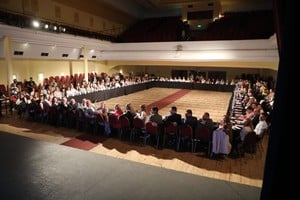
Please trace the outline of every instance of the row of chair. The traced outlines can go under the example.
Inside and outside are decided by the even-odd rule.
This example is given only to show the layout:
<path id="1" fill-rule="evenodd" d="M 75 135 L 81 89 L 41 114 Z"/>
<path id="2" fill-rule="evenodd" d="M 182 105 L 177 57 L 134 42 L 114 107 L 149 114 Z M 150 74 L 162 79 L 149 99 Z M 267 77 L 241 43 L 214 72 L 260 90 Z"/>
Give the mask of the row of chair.
<path id="1" fill-rule="evenodd" d="M 197 149 L 197 145 L 201 144 L 205 146 L 209 156 L 211 146 L 212 132 L 206 127 L 197 127 L 194 131 L 191 126 L 186 124 L 184 125 L 177 126 L 171 123 L 167 125 L 159 125 L 155 123 L 151 122 L 145 122 L 138 118 L 134 118 L 132 128 L 128 118 L 124 116 L 118 117 L 110 114 L 109 121 L 111 128 L 116 130 L 120 139 L 128 137 L 130 141 L 135 141 L 141 139 L 145 145 L 152 139 L 155 141 L 155 148 L 160 148 L 160 142 L 163 149 L 167 146 L 173 148 L 178 151 L 183 150 L 185 145 L 191 152 L 195 152 Z"/>

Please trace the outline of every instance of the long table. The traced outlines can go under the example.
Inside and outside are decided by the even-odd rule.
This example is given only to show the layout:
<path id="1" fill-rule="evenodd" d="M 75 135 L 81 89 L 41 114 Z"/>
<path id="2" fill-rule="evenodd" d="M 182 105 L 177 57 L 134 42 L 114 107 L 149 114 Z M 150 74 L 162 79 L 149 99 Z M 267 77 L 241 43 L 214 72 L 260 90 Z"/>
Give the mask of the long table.
<path id="1" fill-rule="evenodd" d="M 154 87 L 167 88 L 179 88 L 181 89 L 200 90 L 218 91 L 223 92 L 233 92 L 235 85 L 229 85 L 209 84 L 205 84 L 189 82 L 184 82 L 164 81 L 149 81 L 147 82 L 139 83 L 127 86 L 117 88 L 113 88 L 105 90 L 103 90 L 81 95 L 69 97 L 68 99 L 73 98 L 78 102 L 82 101 L 83 97 L 89 99 L 94 102 L 104 101 L 105 100 L 116 97 L 126 95 Z"/>
<path id="2" fill-rule="evenodd" d="M 5 109 L 5 113 L 7 114 L 10 102 L 10 99 L 7 97 L 1 97 L 0 100 L 0 117 L 2 114 L 2 109 Z"/>

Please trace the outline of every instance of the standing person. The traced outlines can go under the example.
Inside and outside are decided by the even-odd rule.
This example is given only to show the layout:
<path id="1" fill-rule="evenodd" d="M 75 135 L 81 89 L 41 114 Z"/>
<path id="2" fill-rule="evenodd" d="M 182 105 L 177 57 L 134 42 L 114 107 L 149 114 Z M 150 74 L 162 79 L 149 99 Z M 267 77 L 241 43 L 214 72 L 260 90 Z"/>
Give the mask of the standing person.
<path id="1" fill-rule="evenodd" d="M 30 77 L 29 81 L 27 83 L 27 91 L 29 94 L 34 90 L 32 89 L 36 87 L 36 83 L 34 82 L 32 77 Z"/>

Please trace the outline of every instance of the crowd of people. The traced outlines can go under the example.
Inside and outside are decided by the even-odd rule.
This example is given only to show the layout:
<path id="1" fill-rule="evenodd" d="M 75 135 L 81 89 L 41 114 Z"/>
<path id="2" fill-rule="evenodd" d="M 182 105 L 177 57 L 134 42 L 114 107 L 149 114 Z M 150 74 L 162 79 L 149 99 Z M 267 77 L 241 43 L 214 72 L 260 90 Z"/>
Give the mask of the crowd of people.
<path id="1" fill-rule="evenodd" d="M 231 81 L 236 87 L 232 104 L 232 113 L 225 115 L 223 120 L 219 122 L 214 122 L 210 117 L 208 112 L 205 112 L 201 118 L 194 117 L 191 109 L 186 110 L 185 116 L 178 114 L 176 106 L 171 107 L 170 114 L 164 118 L 159 114 L 159 108 L 155 106 L 151 108 L 151 113 L 147 113 L 145 104 L 141 105 L 139 109 L 135 110 L 130 103 L 126 105 L 124 112 L 120 105 L 116 104 L 114 108 L 107 108 L 104 101 L 97 105 L 89 99 L 83 98 L 81 102 L 77 102 L 72 96 L 100 90 L 134 84 L 154 79 L 148 75 L 135 77 L 124 77 L 120 74 L 112 76 L 102 73 L 100 77 L 93 75 L 89 75 L 89 81 L 82 79 L 81 85 L 71 78 L 69 82 L 63 82 L 53 78 L 41 84 L 37 85 L 31 78 L 21 83 L 16 80 L 10 85 L 10 107 L 11 111 L 16 110 L 20 118 L 25 118 L 49 123 L 56 126 L 76 127 L 82 130 L 88 130 L 95 133 L 100 131 L 107 136 L 112 135 L 113 131 L 110 116 L 125 117 L 129 120 L 131 130 L 134 126 L 133 122 L 134 118 L 140 118 L 145 124 L 149 121 L 155 124 L 159 127 L 159 135 L 163 136 L 165 127 L 171 124 L 175 125 L 177 129 L 184 125 L 190 125 L 193 131 L 193 139 L 195 130 L 200 127 L 204 127 L 208 128 L 211 135 L 212 146 L 211 151 L 212 154 L 230 154 L 231 148 L 235 151 L 239 143 L 242 143 L 245 137 L 249 132 L 254 131 L 258 137 L 262 136 L 270 126 L 270 121 L 275 96 L 274 91 L 267 86 L 267 82 L 261 81 L 252 82 L 245 80 Z M 166 81 L 195 81 L 206 84 L 211 83 L 211 79 L 205 80 L 202 76 L 195 77 L 191 76 L 188 78 L 176 78 L 156 77 L 155 80 Z M 228 81 L 220 80 L 214 80 L 213 84 L 229 84 Z M 215 140 L 216 136 L 223 134 L 222 139 L 222 145 Z M 73 87 L 76 83 L 77 87 Z"/>

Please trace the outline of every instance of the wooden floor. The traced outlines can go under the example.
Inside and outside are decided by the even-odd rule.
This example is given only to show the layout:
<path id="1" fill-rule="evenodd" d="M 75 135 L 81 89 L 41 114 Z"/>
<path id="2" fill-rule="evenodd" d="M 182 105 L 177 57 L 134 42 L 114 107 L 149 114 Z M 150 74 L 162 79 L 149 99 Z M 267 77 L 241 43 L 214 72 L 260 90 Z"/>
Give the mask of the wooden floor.
<path id="1" fill-rule="evenodd" d="M 238 183 L 254 186 L 261 187 L 262 183 L 268 137 L 267 135 L 263 141 L 263 151 L 257 151 L 255 155 L 246 154 L 245 157 L 235 159 L 231 158 L 226 158 L 223 160 L 214 160 L 206 157 L 201 153 L 179 152 L 169 149 L 158 150 L 151 146 L 142 146 L 138 144 L 121 141 L 115 138 L 110 138 L 106 140 L 101 144 L 90 150 L 92 152 L 146 164 L 203 176 Z M 70 129 L 61 127 L 54 127 L 50 125 L 36 122 L 30 122 L 25 119 L 20 119 L 15 115 L 5 114 L 0 120 L 0 129 L 3 131 L 53 143 L 61 144 L 83 133 L 74 129 Z M 171 104 L 178 107 L 178 113 L 184 115 L 186 109 L 190 108 L 198 118 L 206 111 L 210 113 L 213 120 L 218 121 L 226 113 L 231 93 L 227 93 L 204 91 L 191 91 L 183 97 Z M 119 103 L 123 108 L 126 103 L 131 103 L 136 109 L 141 103 L 149 104 L 165 97 L 177 91 L 177 89 L 169 89 L 154 88 L 147 90 L 121 97 L 115 98 L 105 101 L 108 108 L 113 108 L 114 103 Z M 170 107 L 168 106 L 160 110 L 160 115 L 167 115 Z"/>
<path id="2" fill-rule="evenodd" d="M 193 113 L 197 118 L 201 118 L 204 112 L 209 112 L 211 117 L 213 121 L 217 122 L 222 119 L 224 114 L 226 114 L 228 106 L 231 96 L 231 92 L 215 92 L 209 91 L 191 90 L 188 94 L 177 100 L 168 106 L 163 108 L 159 108 L 159 112 L 163 117 L 169 114 L 170 107 L 174 105 L 177 107 L 177 111 L 183 118 L 187 109 L 192 109 Z M 113 108 L 116 103 L 120 104 L 121 108 L 125 108 L 126 103 L 131 103 L 135 109 L 139 109 L 140 104 L 144 104 L 148 105 L 156 101 L 174 93 L 181 89 L 157 88 L 152 88 L 147 90 L 142 91 L 132 94 L 111 99 L 104 101 L 105 105 L 109 108 Z"/>

